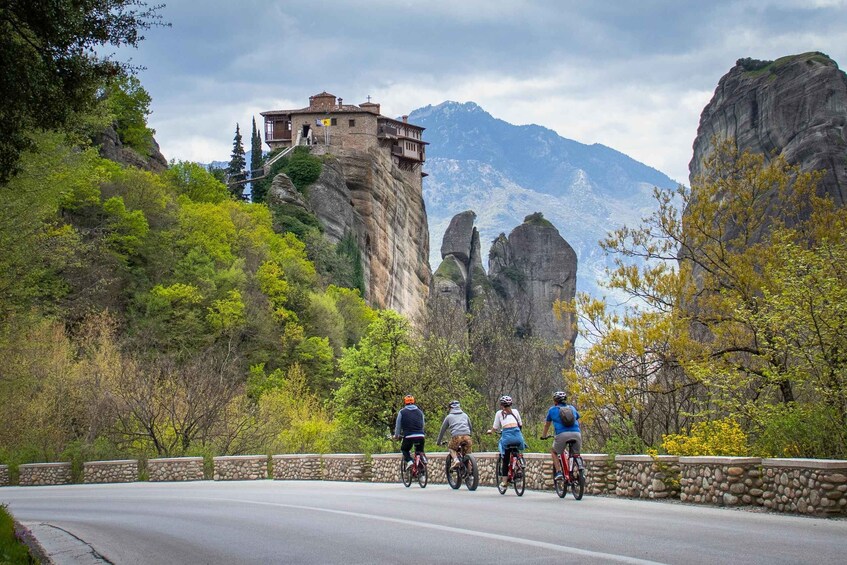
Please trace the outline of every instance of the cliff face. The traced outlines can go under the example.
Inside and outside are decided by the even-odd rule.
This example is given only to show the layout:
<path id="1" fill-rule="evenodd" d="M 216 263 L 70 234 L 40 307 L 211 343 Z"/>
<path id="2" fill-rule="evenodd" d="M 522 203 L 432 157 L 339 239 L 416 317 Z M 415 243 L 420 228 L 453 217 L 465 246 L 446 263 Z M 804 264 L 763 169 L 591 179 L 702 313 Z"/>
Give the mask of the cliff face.
<path id="1" fill-rule="evenodd" d="M 99 152 L 102 157 L 124 165 L 130 166 L 157 173 L 166 170 L 168 166 L 167 161 L 160 151 L 158 143 L 152 138 L 149 158 L 144 156 L 134 150 L 123 145 L 117 132 L 113 127 L 108 127 L 104 132 L 94 138 L 94 144 L 99 146 Z"/>
<path id="2" fill-rule="evenodd" d="M 319 179 L 307 188 L 304 207 L 316 215 L 325 228 L 324 235 L 335 244 L 349 233 L 354 234 L 358 242 L 364 268 L 366 298 L 372 306 L 393 309 L 415 320 L 423 311 L 429 291 L 431 272 L 428 262 L 429 238 L 426 214 L 419 181 L 412 172 L 403 171 L 394 166 L 389 156 L 379 150 L 361 151 L 333 147 L 333 155 L 326 155 Z M 284 180 L 284 175 L 279 175 L 269 193 L 269 201 L 282 196 Z M 312 151 L 318 154 L 323 147 L 318 146 Z M 290 195 L 287 201 L 296 204 Z"/>
<path id="3" fill-rule="evenodd" d="M 574 343 L 576 335 L 570 320 L 558 321 L 553 312 L 553 303 L 558 300 L 571 300 L 575 297 L 577 264 L 576 253 L 553 225 L 537 214 L 531 215 L 507 237 L 503 233 L 493 242 L 489 255 L 490 272 L 486 275 L 481 259 L 479 233 L 473 225 L 476 215 L 472 210 L 454 216 L 445 234 L 441 249 L 443 259 L 434 276 L 432 291 L 440 296 L 448 296 L 462 314 L 469 310 L 473 301 L 478 298 L 493 301 L 515 315 L 516 331 L 520 335 L 537 337 L 554 344 Z"/>
<path id="4" fill-rule="evenodd" d="M 805 171 L 826 169 L 826 174 L 819 191 L 831 195 L 840 206 L 847 202 L 847 75 L 839 69 L 836 63 L 821 53 L 807 53 L 782 58 L 772 62 L 742 59 L 720 80 L 713 98 L 702 112 L 692 159 L 689 166 L 691 182 L 702 172 L 702 163 L 712 150 L 711 138 L 723 139 L 734 138 L 739 150 L 764 154 L 767 158 L 782 154 L 791 165 L 798 165 Z"/>

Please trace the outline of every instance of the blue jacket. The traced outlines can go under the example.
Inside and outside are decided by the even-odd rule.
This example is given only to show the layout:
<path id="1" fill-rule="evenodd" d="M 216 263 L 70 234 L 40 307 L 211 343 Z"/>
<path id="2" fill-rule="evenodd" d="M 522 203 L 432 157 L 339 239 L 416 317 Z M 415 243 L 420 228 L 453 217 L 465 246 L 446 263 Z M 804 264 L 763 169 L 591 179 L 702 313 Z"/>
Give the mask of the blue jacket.
<path id="1" fill-rule="evenodd" d="M 409 438 L 415 438 L 424 437 L 424 432 L 425 422 L 424 413 L 414 404 L 409 404 L 399 411 L 396 419 L 394 435 Z"/>

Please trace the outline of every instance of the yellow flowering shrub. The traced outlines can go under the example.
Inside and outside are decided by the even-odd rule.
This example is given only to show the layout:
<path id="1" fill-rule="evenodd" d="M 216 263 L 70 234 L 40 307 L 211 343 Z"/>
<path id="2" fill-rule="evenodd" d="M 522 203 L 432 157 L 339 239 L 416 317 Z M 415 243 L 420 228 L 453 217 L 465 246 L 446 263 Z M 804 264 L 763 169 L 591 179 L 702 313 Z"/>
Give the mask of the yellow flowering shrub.
<path id="1" fill-rule="evenodd" d="M 732 418 L 724 418 L 724 419 L 701 422 L 693 425 L 689 435 L 679 434 L 662 435 L 662 447 L 668 454 L 684 456 L 746 456 L 749 452 L 747 435 L 741 428 L 737 421 Z"/>

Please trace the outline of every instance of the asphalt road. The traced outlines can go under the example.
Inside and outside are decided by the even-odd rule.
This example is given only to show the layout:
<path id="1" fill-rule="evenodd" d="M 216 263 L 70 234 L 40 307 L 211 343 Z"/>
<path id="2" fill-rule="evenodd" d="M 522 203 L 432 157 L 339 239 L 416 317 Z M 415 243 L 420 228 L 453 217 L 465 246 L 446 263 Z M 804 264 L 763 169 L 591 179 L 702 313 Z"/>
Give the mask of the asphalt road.
<path id="1" fill-rule="evenodd" d="M 496 489 L 481 487 L 475 492 L 431 484 L 425 490 L 413 485 L 297 481 L 203 482 L 183 483 L 144 483 L 1 488 L 0 497 L 18 520 L 31 527 L 52 553 L 57 563 L 167 564 L 306 563 L 372 564 L 377 563 L 635 563 L 839 563 L 847 563 L 847 519 L 822 519 L 660 502 L 586 496 L 582 501 L 557 498 L 553 492 L 528 491 L 520 499 L 511 491 L 501 496 Z"/>

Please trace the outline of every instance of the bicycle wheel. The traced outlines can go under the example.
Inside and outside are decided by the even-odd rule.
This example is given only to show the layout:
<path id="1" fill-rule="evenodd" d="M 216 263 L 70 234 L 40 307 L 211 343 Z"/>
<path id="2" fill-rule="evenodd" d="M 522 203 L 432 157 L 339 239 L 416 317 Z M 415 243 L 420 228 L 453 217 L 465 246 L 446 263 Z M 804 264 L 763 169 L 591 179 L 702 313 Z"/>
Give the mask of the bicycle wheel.
<path id="1" fill-rule="evenodd" d="M 585 482 L 586 482 L 584 469 L 580 468 L 575 471 L 577 475 L 575 479 L 571 482 L 571 491 L 573 495 L 576 500 L 581 500 L 584 494 Z"/>
<path id="2" fill-rule="evenodd" d="M 407 468 L 406 463 L 401 457 L 400 464 L 400 472 L 401 480 L 405 487 L 410 487 L 412 482 L 412 476 L 411 467 Z"/>
<path id="3" fill-rule="evenodd" d="M 428 480 L 427 464 L 422 462 L 418 468 L 418 474 L 417 479 L 419 484 L 421 488 L 426 488 Z"/>
<path id="4" fill-rule="evenodd" d="M 553 472 L 554 476 L 554 480 L 553 480 L 555 492 L 559 498 L 564 498 L 567 492 L 567 486 L 563 475 L 556 476 L 555 466 Z"/>
<path id="5" fill-rule="evenodd" d="M 504 481 L 504 477 L 501 473 L 502 456 L 499 456 L 496 465 L 496 470 L 495 479 L 497 488 L 501 495 L 504 495 L 508 489 L 508 485 L 504 487 L 500 485 Z"/>
<path id="6" fill-rule="evenodd" d="M 464 479 L 468 490 L 473 491 L 477 489 L 479 482 L 479 473 L 475 459 L 472 455 L 466 455 L 463 459 L 463 464 L 465 471 L 465 475 Z"/>
<path id="7" fill-rule="evenodd" d="M 518 496 L 523 496 L 525 489 L 525 474 L 523 457 L 517 455 L 515 463 L 515 467 L 513 481 L 515 491 Z"/>
<path id="8" fill-rule="evenodd" d="M 460 488 L 462 480 L 460 467 L 452 468 L 452 456 L 448 454 L 445 463 L 445 470 L 447 481 L 450 487 L 455 490 Z"/>

